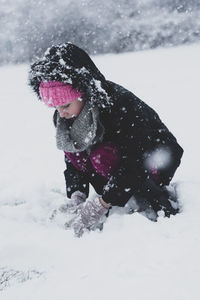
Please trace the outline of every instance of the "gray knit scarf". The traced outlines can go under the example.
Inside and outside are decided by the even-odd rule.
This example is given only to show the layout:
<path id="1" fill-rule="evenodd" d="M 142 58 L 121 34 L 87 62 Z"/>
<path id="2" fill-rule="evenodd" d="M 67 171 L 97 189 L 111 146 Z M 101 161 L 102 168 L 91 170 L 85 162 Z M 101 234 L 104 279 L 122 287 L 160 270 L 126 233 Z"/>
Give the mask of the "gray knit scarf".
<path id="1" fill-rule="evenodd" d="M 91 107 L 90 103 L 86 101 L 84 106 L 77 118 L 74 121 L 71 127 L 65 118 L 61 118 L 58 112 L 57 117 L 56 138 L 57 148 L 67 152 L 80 152 L 85 150 L 89 151 L 91 146 L 97 143 L 102 141 L 104 132 L 104 128 L 102 124 L 99 119 L 99 111 L 97 106 Z"/>

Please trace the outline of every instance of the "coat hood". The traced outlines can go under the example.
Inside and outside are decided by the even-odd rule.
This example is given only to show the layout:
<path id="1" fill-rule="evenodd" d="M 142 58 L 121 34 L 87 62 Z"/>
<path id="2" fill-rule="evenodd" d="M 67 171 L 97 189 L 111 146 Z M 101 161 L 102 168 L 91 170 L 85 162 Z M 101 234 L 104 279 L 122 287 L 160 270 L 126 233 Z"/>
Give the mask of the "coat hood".
<path id="1" fill-rule="evenodd" d="M 77 88 L 81 92 L 83 93 L 87 100 L 91 102 L 91 104 L 96 104 L 101 107 L 109 106 L 112 105 L 109 96 L 107 92 L 108 88 L 108 84 L 105 78 L 98 69 L 87 53 L 83 50 L 76 46 L 68 42 L 63 44 L 55 45 L 47 49 L 43 57 L 34 62 L 30 67 L 28 83 L 33 90 L 37 95 L 40 100 L 39 88 L 41 81 L 59 81 L 65 83 L 71 84 L 73 88 Z"/>

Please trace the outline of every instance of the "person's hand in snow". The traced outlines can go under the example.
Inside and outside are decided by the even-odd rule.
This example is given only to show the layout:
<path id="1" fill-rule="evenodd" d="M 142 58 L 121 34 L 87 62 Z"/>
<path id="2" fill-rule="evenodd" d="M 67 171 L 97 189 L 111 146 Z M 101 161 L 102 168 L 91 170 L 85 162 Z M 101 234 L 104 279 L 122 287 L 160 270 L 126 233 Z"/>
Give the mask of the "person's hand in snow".
<path id="1" fill-rule="evenodd" d="M 69 213 L 73 214 L 78 212 L 81 208 L 86 199 L 86 195 L 83 193 L 79 191 L 75 191 L 71 196 L 71 197 L 67 202 L 67 203 L 61 206 L 60 206 L 59 210 L 63 213 Z"/>
<path id="2" fill-rule="evenodd" d="M 104 202 L 102 198 L 95 197 L 97 198 L 94 199 L 88 199 L 82 206 L 77 215 L 71 220 L 65 224 L 66 229 L 67 228 L 71 228 L 75 231 L 74 232 L 77 237 L 81 237 L 84 232 L 84 231 L 91 230 L 95 230 L 99 225 L 105 221 L 107 212 L 110 207 L 110 205 Z"/>

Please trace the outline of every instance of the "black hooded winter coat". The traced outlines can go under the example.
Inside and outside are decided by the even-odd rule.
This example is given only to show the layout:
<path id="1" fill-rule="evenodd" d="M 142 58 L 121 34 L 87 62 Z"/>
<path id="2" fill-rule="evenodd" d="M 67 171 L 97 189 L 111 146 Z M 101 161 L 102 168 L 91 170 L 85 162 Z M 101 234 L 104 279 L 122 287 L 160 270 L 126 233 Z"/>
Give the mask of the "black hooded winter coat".
<path id="1" fill-rule="evenodd" d="M 179 166 L 183 151 L 176 139 L 168 129 L 162 122 L 156 112 L 131 92 L 119 85 L 105 79 L 88 55 L 81 49 L 70 43 L 50 47 L 42 58 L 31 65 L 31 69 L 29 75 L 29 83 L 40 99 L 39 86 L 41 81 L 50 81 L 54 80 L 72 84 L 73 88 L 78 88 L 79 91 L 84 93 L 85 97 L 89 103 L 98 105 L 100 121 L 103 125 L 105 130 L 103 142 L 111 142 L 117 145 L 120 152 L 121 160 L 120 166 L 108 180 L 94 172 L 93 174 L 89 175 L 76 169 L 71 163 L 67 157 L 65 157 L 67 168 L 64 173 L 66 181 L 67 191 L 67 195 L 70 199 L 72 193 L 78 190 L 84 192 L 87 196 L 89 192 L 89 182 L 93 185 L 97 193 L 101 195 L 105 202 L 120 206 L 124 206 L 131 196 L 138 193 L 142 193 L 143 189 L 153 194 L 156 193 L 148 184 L 149 175 L 144 163 L 146 153 L 150 153 L 161 146 L 170 151 L 173 158 L 173 164 L 172 171 L 164 176 L 162 184 L 167 185 L 171 179 L 177 167 Z M 55 122 L 57 111 L 56 110 L 54 116 Z"/>

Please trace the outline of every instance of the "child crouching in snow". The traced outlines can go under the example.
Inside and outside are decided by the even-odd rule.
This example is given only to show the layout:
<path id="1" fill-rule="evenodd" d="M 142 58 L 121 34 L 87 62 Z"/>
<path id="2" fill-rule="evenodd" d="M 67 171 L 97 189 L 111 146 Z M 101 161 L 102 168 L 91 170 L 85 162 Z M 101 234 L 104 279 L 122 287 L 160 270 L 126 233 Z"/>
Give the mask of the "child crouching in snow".
<path id="1" fill-rule="evenodd" d="M 166 188 L 169 184 L 180 162 L 183 152 L 176 139 L 160 119 L 156 112 L 132 93 L 121 86 L 105 79 L 88 55 L 81 49 L 70 43 L 50 47 L 41 59 L 32 64 L 29 75 L 29 83 L 39 98 L 47 105 L 55 108 L 53 119 L 56 129 L 56 138 L 57 148 L 64 151 L 66 169 L 64 173 L 68 200 L 67 208 L 74 211 L 76 215 L 68 225 L 74 230 L 77 236 L 81 236 L 85 230 L 95 229 L 104 220 L 112 206 L 124 206 L 133 195 L 137 201 L 138 210 L 147 212 L 150 210 L 156 220 L 158 211 L 163 210 L 166 216 L 175 215 L 178 211 L 174 206 L 170 194 Z M 89 183 L 93 186 L 98 195 L 95 199 L 89 198 Z"/>

